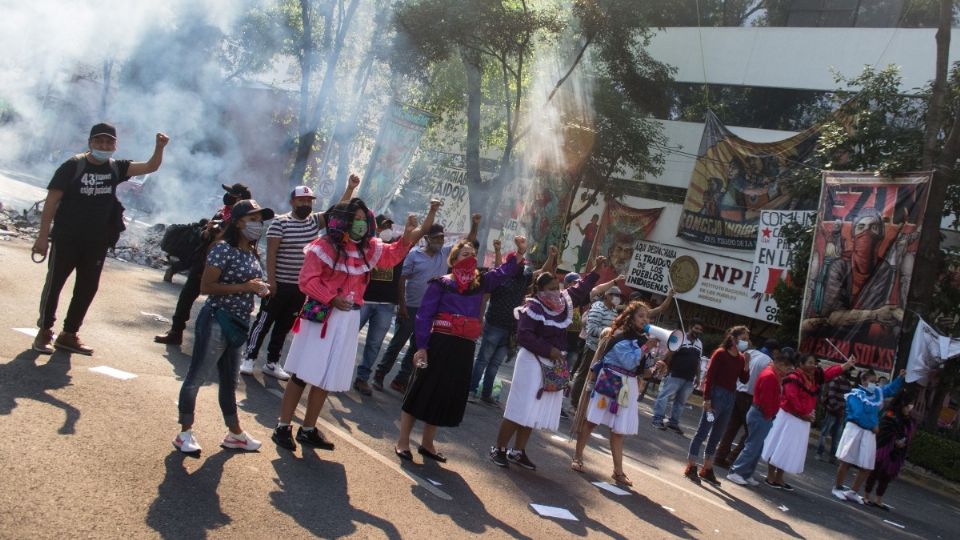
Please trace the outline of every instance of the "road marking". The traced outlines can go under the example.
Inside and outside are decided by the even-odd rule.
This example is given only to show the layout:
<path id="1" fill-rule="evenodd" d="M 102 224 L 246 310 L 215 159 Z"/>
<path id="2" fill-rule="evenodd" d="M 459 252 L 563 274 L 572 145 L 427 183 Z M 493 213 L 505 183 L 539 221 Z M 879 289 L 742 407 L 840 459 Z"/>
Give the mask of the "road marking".
<path id="1" fill-rule="evenodd" d="M 138 375 L 107 366 L 96 366 L 98 367 L 89 368 L 90 371 L 116 378 L 122 380 L 129 380 L 137 377 Z"/>
<path id="2" fill-rule="evenodd" d="M 579 521 L 577 517 L 568 510 L 563 508 L 531 503 L 529 504 L 541 517 L 549 517 L 566 520 Z"/>
<path id="3" fill-rule="evenodd" d="M 779 507 L 778 505 L 778 509 L 784 512 L 788 512 L 789 510 L 789 508 L 788 507 L 784 505 L 780 505 Z"/>
<path id="4" fill-rule="evenodd" d="M 406 477 L 439 498 L 449 501 L 454 500 L 451 496 L 438 488 L 430 482 L 416 475 L 409 472 L 393 461 L 388 459 L 378 452 L 357 439 L 347 432 L 319 417 L 317 422 L 322 425 L 326 431 L 334 433 L 355 447 L 369 456 L 402 476 Z M 272 394 L 281 399 L 283 398 L 283 393 L 276 389 L 270 387 L 267 391 Z M 302 406 L 298 404 L 297 408 L 303 413 L 305 412 Z"/>
<path id="5" fill-rule="evenodd" d="M 901 524 L 885 519 L 884 518 L 884 522 L 897 527 L 901 529 L 905 529 L 905 526 Z"/>
<path id="6" fill-rule="evenodd" d="M 630 495 L 630 492 L 622 489 L 607 482 L 592 482 L 592 484 L 598 487 L 616 495 L 623 496 Z"/>
<path id="7" fill-rule="evenodd" d="M 676 511 L 675 509 L 667 506 L 661 505 L 662 508 L 672 513 L 675 513 Z"/>
<path id="8" fill-rule="evenodd" d="M 36 337 L 38 333 L 38 328 L 12 328 L 12 330 L 25 334 L 32 337 Z"/>

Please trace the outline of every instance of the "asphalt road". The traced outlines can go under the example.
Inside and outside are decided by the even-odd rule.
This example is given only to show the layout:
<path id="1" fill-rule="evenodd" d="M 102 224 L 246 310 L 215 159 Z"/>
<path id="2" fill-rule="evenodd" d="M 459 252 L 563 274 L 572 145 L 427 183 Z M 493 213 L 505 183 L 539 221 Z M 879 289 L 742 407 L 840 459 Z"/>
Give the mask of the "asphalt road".
<path id="1" fill-rule="evenodd" d="M 537 433 L 528 451 L 540 470 L 499 469 L 486 459 L 500 421 L 499 409 L 472 403 L 460 428 L 441 430 L 438 444 L 451 460 L 446 464 L 400 464 L 391 451 L 398 431 L 400 395 L 390 391 L 365 398 L 351 392 L 332 397 L 321 417 L 321 427 L 338 446 L 333 452 L 302 448 L 292 455 L 269 442 L 283 386 L 271 378 L 243 377 L 239 393 L 242 426 L 266 443 L 258 453 L 243 454 L 216 446 L 225 431 L 217 404 L 215 383 L 200 390 L 195 430 L 205 450 L 198 459 L 175 452 L 170 442 L 178 432 L 176 404 L 180 382 L 188 367 L 192 334 L 181 348 L 152 344 L 152 336 L 168 327 L 152 314 L 170 317 L 182 277 L 172 285 L 161 282 L 161 272 L 108 259 L 98 294 L 81 334 L 97 353 L 92 357 L 59 353 L 40 357 L 29 349 L 45 267 L 31 263 L 26 240 L 0 241 L 0 477 L 0 538 L 121 537 L 205 538 L 332 537 L 444 538 L 480 535 L 495 537 L 562 538 L 577 536 L 624 538 L 907 538 L 960 538 L 960 509 L 956 501 L 903 481 L 894 482 L 885 500 L 895 508 L 891 514 L 838 501 L 829 494 L 834 468 L 809 457 L 805 475 L 789 480 L 799 489 L 792 493 L 724 484 L 721 489 L 694 486 L 680 475 L 689 439 L 649 426 L 649 398 L 641 407 L 641 434 L 627 440 L 626 470 L 636 485 L 629 495 L 615 495 L 591 484 L 608 480 L 612 467 L 603 430 L 592 442 L 586 456 L 587 474 L 569 470 L 573 443 L 565 434 Z M 554 506 L 569 511 L 576 521 L 541 517 L 530 504 Z M 121 380 L 91 369 L 104 366 L 136 376 Z M 683 427 L 690 432 L 696 419 L 692 409 L 684 416 Z M 509 380 L 512 363 L 500 371 Z M 70 298 L 63 295 L 61 314 Z"/>

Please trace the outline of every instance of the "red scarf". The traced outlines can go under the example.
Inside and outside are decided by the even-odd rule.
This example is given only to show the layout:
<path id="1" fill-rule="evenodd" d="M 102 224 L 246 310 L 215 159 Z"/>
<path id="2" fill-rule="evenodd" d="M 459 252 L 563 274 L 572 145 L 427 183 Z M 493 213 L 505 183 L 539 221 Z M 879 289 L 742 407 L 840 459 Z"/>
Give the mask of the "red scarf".
<path id="1" fill-rule="evenodd" d="M 460 293 L 464 292 L 468 289 L 475 279 L 476 275 L 477 259 L 474 257 L 469 257 L 459 261 L 452 266 L 452 274 L 455 282 Z"/>

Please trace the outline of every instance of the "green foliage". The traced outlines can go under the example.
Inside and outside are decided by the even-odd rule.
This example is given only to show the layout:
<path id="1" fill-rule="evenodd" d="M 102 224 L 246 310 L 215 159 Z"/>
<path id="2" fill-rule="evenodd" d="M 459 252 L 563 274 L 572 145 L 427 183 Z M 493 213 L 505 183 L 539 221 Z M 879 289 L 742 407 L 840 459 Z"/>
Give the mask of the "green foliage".
<path id="1" fill-rule="evenodd" d="M 908 450 L 908 460 L 914 464 L 937 474 L 948 480 L 956 482 L 960 481 L 960 442 L 950 440 L 924 431 L 919 430 L 915 433 Z"/>

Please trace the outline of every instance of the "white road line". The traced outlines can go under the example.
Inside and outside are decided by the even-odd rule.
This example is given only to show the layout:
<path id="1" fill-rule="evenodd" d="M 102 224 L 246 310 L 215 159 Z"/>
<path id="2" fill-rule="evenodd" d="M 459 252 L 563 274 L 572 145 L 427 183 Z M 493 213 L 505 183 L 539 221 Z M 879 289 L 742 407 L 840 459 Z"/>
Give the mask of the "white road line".
<path id="1" fill-rule="evenodd" d="M 12 328 L 12 330 L 25 334 L 32 337 L 36 337 L 38 333 L 38 328 Z"/>
<path id="2" fill-rule="evenodd" d="M 129 380 L 137 377 L 137 375 L 133 373 L 127 372 L 107 366 L 99 366 L 95 367 L 89 368 L 90 371 L 122 380 Z"/>
<path id="3" fill-rule="evenodd" d="M 369 456 L 402 476 L 406 477 L 439 498 L 449 501 L 453 499 L 450 495 L 438 488 L 429 481 L 409 472 L 403 468 L 393 460 L 388 459 L 378 452 L 357 439 L 347 432 L 319 417 L 318 423 L 322 425 L 326 431 L 334 433 L 341 438 Z M 266 390 L 280 399 L 283 399 L 283 393 L 276 389 L 271 388 Z M 298 408 L 302 413 L 306 411 L 298 403 Z"/>

